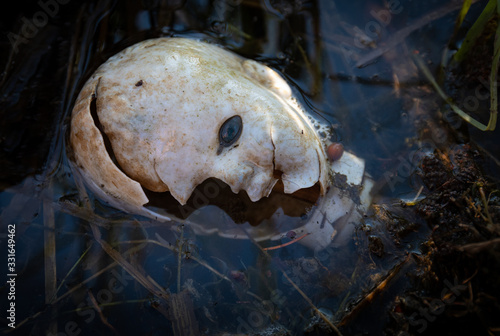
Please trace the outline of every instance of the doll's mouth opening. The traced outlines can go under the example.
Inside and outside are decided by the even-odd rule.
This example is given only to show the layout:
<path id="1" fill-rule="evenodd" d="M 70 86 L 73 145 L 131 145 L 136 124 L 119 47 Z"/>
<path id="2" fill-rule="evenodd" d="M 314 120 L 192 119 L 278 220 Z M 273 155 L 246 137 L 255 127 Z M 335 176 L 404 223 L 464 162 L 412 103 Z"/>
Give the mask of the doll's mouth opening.
<path id="1" fill-rule="evenodd" d="M 291 194 L 286 194 L 281 179 L 276 183 L 270 195 L 255 202 L 252 202 L 245 191 L 242 191 L 237 194 L 233 193 L 227 184 L 215 178 L 209 178 L 199 185 L 195 189 L 185 205 L 180 205 L 169 192 L 156 193 L 143 188 L 146 195 L 150 202 L 144 206 L 155 211 L 164 211 L 169 214 L 182 219 L 186 219 L 194 212 L 209 206 L 216 206 L 229 216 L 236 223 L 243 223 L 247 222 L 253 226 L 259 225 L 265 220 L 271 218 L 280 208 L 285 216 L 301 218 L 306 215 L 317 202 L 320 196 L 320 186 L 318 182 L 312 187 L 301 189 Z M 278 177 L 281 175 L 276 173 Z"/>

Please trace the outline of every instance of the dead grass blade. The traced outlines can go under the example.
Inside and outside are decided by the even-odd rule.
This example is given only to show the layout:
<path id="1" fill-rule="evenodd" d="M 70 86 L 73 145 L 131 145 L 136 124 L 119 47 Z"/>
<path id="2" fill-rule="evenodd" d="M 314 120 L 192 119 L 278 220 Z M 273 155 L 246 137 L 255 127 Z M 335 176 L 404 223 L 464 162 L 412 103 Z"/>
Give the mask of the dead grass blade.
<path id="1" fill-rule="evenodd" d="M 44 265 L 45 287 L 45 303 L 48 305 L 57 294 L 56 254 L 55 227 L 54 210 L 52 207 L 52 202 L 46 199 L 43 202 L 44 233 Z M 57 334 L 57 321 L 53 318 L 48 328 L 48 332 L 52 334 Z M 55 318 L 55 311 L 52 311 L 52 317 Z M 49 185 L 48 190 L 52 189 Z"/>
<path id="2" fill-rule="evenodd" d="M 373 289 L 351 310 L 349 314 L 345 316 L 339 324 L 340 327 L 346 324 L 356 316 L 364 307 L 372 302 L 375 298 L 377 296 L 385 290 L 390 282 L 396 275 L 400 274 L 401 268 L 409 262 L 411 257 L 410 253 L 404 260 L 394 267 L 392 271 Z"/>
<path id="3" fill-rule="evenodd" d="M 55 304 L 83 287 L 87 283 L 93 280 L 101 275 L 106 272 L 117 266 L 118 262 L 114 261 L 108 265 L 109 266 L 104 267 L 85 280 L 77 284 L 63 294 L 57 297 L 52 298 L 50 304 Z M 46 308 L 28 317 L 17 324 L 16 328 L 17 330 L 26 323 L 36 318 L 45 312 Z M 145 245 L 140 245 L 131 248 L 122 253 L 122 256 L 125 257 L 138 251 L 142 249 Z M 83 258 L 82 255 L 77 263 L 81 262 Z M 15 330 L 15 329 L 12 329 L 6 332 L 9 333 Z M 73 270 L 76 265 L 75 264 L 68 274 Z"/>
<path id="4" fill-rule="evenodd" d="M 184 291 L 170 295 L 168 302 L 169 308 L 167 312 L 167 317 L 172 323 L 172 325 L 174 336 L 196 336 L 200 335 L 199 328 L 194 311 L 194 306 L 190 296 L 189 291 L 185 290 Z"/>
<path id="5" fill-rule="evenodd" d="M 57 302 L 81 288 L 87 283 L 92 280 L 96 278 L 107 271 L 108 271 L 117 266 L 118 262 L 114 261 L 107 266 L 98 271 L 91 276 L 80 283 L 76 285 L 62 295 L 57 298 L 53 303 L 52 301 L 53 304 Z M 129 255 L 137 252 L 142 249 L 145 245 L 141 245 L 139 246 L 133 247 L 129 249 L 122 253 L 122 256 L 125 257 Z"/>
<path id="6" fill-rule="evenodd" d="M 164 289 L 160 287 L 155 283 L 147 279 L 147 277 L 134 267 L 118 252 L 111 247 L 108 243 L 101 239 L 101 234 L 98 227 L 91 223 L 91 227 L 94 237 L 99 244 L 106 253 L 129 273 L 132 277 L 154 295 L 160 299 L 168 299 L 169 295 Z"/>
<path id="7" fill-rule="evenodd" d="M 86 249 L 75 263 L 62 280 L 54 293 L 53 297 L 50 299 L 49 303 L 52 303 L 56 298 L 57 294 L 62 286 L 63 286 L 65 282 L 68 277 L 73 271 L 80 262 L 81 262 L 92 246 L 92 242 L 87 249 Z"/>
<path id="8" fill-rule="evenodd" d="M 142 244 L 146 243 L 154 244 L 168 249 L 174 252 L 175 252 L 175 248 L 174 247 L 169 245 L 168 242 L 162 242 L 160 237 L 157 236 L 158 239 L 159 237 L 159 241 L 154 240 L 150 239 L 144 240 L 139 240 L 121 241 L 120 244 L 134 244 L 138 243 Z M 200 259 L 195 256 L 191 255 L 190 259 L 200 264 L 219 277 L 227 281 L 232 282 L 229 278 L 224 275 L 205 262 L 205 261 Z"/>

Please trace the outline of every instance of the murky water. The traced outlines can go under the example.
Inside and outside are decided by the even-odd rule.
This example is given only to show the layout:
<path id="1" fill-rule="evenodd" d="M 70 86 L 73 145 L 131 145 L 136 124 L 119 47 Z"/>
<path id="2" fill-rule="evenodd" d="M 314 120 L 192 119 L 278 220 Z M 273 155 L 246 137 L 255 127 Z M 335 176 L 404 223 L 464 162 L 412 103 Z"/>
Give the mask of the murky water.
<path id="1" fill-rule="evenodd" d="M 437 65 L 443 48 L 451 35 L 459 4 L 453 1 L 396 1 L 388 8 L 383 1 L 341 1 L 154 0 L 138 2 L 128 1 L 47 2 L 47 8 L 34 1 L 12 13 L 1 28 L 7 37 L 0 57 L 5 67 L 1 81 L 0 186 L 1 256 L 7 255 L 7 224 L 15 224 L 15 330 L 2 326 L 2 331 L 22 335 L 149 335 L 226 334 L 299 335 L 323 335 L 329 330 L 315 312 L 316 307 L 336 325 L 341 321 L 343 334 L 380 334 L 388 320 L 386 309 L 395 296 L 409 286 L 402 270 L 393 280 L 389 291 L 348 320 L 342 320 L 368 290 L 398 267 L 411 270 L 413 263 L 405 261 L 409 252 L 417 253 L 428 232 L 425 222 L 400 208 L 388 221 L 409 226 L 407 232 L 398 237 L 398 244 L 388 238 L 387 228 L 370 210 L 348 243 L 316 252 L 298 244 L 263 252 L 271 243 L 195 235 L 189 227 L 175 224 L 169 226 L 116 211 L 88 195 L 94 211 L 87 211 L 70 169 L 67 149 L 68 121 L 75 98 L 89 75 L 111 55 L 136 42 L 159 36 L 180 36 L 208 39 L 242 55 L 266 63 L 284 75 L 294 87 L 298 99 L 312 115 L 333 127 L 332 139 L 367 161 L 367 171 L 377 182 L 375 200 L 382 207 L 417 197 L 420 186 L 409 150 L 421 147 L 414 111 L 408 109 L 412 91 L 422 80 L 410 57 L 416 51 Z M 8 283 L 0 288 L 3 317 L 10 301 Z M 227 220 L 218 209 L 213 215 L 206 208 L 203 216 L 212 222 Z M 470 13 L 473 18 L 482 8 L 479 2 Z M 9 275 L 5 256 L 1 272 Z M 484 144 L 494 152 L 495 144 Z M 183 330 L 184 320 L 192 326 Z"/>

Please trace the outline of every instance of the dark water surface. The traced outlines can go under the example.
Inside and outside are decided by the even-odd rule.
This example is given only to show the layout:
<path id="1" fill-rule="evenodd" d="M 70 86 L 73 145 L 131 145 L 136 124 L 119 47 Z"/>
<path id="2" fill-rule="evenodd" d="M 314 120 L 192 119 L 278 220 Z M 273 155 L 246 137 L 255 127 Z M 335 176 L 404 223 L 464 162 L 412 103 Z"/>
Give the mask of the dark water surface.
<path id="1" fill-rule="evenodd" d="M 197 236 L 181 225 L 168 226 L 119 212 L 89 196 L 95 212 L 85 211 L 68 162 L 67 141 L 69 118 L 77 94 L 91 73 L 110 56 L 136 42 L 159 36 L 183 36 L 211 40 L 246 57 L 262 61 L 283 74 L 300 94 L 298 98 L 312 115 L 333 125 L 333 140 L 341 142 L 347 150 L 366 160 L 367 171 L 377 182 L 375 198 L 378 204 L 394 206 L 417 197 L 421 184 L 414 173 L 418 168 L 408 153 L 423 146 L 410 104 L 415 98 L 411 93 L 423 80 L 410 57 L 417 52 L 435 68 L 452 33 L 460 1 L 387 1 L 348 1 L 221 0 L 67 1 L 16 2 L 11 10 L 2 12 L 0 123 L 0 247 L 2 280 L 7 278 L 8 224 L 15 224 L 15 331 L 2 323 L 1 332 L 23 335 L 190 335 L 178 329 L 183 319 L 190 321 L 193 334 L 218 335 L 228 334 L 297 335 L 335 334 L 315 314 L 313 305 L 338 325 L 363 296 L 397 267 L 401 267 L 386 292 L 344 322 L 340 330 L 345 335 L 384 334 L 394 298 L 410 285 L 405 273 L 415 266 L 406 260 L 409 253 L 420 254 L 420 244 L 425 241 L 429 231 L 423 220 L 399 207 L 400 213 L 386 220 L 408 224 L 409 232 L 393 240 L 378 217 L 366 216 L 350 242 L 340 248 L 333 246 L 318 254 L 298 244 L 269 252 L 269 258 L 253 241 L 225 239 L 217 236 Z M 6 321 L 8 304 L 9 283 L 2 283 L 0 321 Z M 97 223 L 103 240 L 122 257 L 111 258 L 88 223 Z M 486 2 L 474 3 L 465 24 L 470 26 Z M 495 154 L 499 146 L 477 134 L 477 140 Z M 154 293 L 173 293 L 166 301 Z M 172 307 L 180 307 L 188 313 L 176 315 Z M 138 273 L 123 269 L 123 260 Z M 157 285 L 152 291 L 145 283 Z"/>

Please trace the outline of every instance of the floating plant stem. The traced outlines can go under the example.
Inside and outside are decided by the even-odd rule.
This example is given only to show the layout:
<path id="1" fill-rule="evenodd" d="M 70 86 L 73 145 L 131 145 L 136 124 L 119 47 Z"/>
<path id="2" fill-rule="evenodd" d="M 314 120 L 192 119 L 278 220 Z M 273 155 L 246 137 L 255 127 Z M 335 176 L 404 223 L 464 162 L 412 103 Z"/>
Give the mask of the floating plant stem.
<path id="1" fill-rule="evenodd" d="M 455 24 L 454 31 L 454 35 L 455 35 L 462 24 L 465 18 L 465 17 L 469 10 L 471 6 L 472 2 L 472 0 L 464 0 L 463 4 L 456 21 Z"/>
<path id="2" fill-rule="evenodd" d="M 478 18 L 474 23 L 467 33 L 463 42 L 458 51 L 454 55 L 452 59 L 452 65 L 459 65 L 466 57 L 466 56 L 474 46 L 476 42 L 480 36 L 483 32 L 487 24 L 496 12 L 497 8 L 497 0 L 490 0 Z"/>
<path id="3" fill-rule="evenodd" d="M 497 108 L 496 104 L 497 100 L 496 83 L 490 88 L 491 94 L 491 103 L 496 105 L 490 106 L 490 118 L 487 125 L 483 124 L 469 115 L 465 112 L 460 109 L 446 94 L 441 88 L 436 81 L 428 68 L 419 56 L 414 54 L 413 56 L 417 64 L 420 68 L 426 77 L 433 86 L 440 96 L 447 102 L 454 112 L 458 114 L 462 118 L 473 126 L 483 131 L 492 131 L 495 129 L 497 120 Z M 493 65 L 496 65 L 496 69 L 498 69 L 498 56 L 500 55 L 499 50 L 495 50 L 496 62 L 494 60 L 492 67 L 493 72 Z M 490 76 L 490 85 L 492 85 L 491 78 L 494 76 Z M 497 37 L 498 35 L 498 29 L 497 31 Z M 496 80 L 496 75 L 494 77 Z"/>
<path id="4" fill-rule="evenodd" d="M 71 268 L 67 273 L 63 279 L 60 283 L 53 295 L 51 299 L 50 300 L 50 304 L 56 297 L 56 296 L 60 289 L 63 285 L 68 277 L 73 271 L 76 267 L 83 259 L 87 253 L 93 245 L 92 242 L 91 243 L 89 246 L 82 254 Z"/>
<path id="5" fill-rule="evenodd" d="M 472 0 L 464 0 L 460 11 L 456 19 L 453 34 L 448 43 L 447 47 L 444 49 L 441 61 L 441 66 L 439 70 L 438 81 L 441 83 L 444 77 L 445 73 L 446 66 L 449 59 L 449 52 L 451 48 L 455 45 L 460 28 L 472 4 Z"/>

